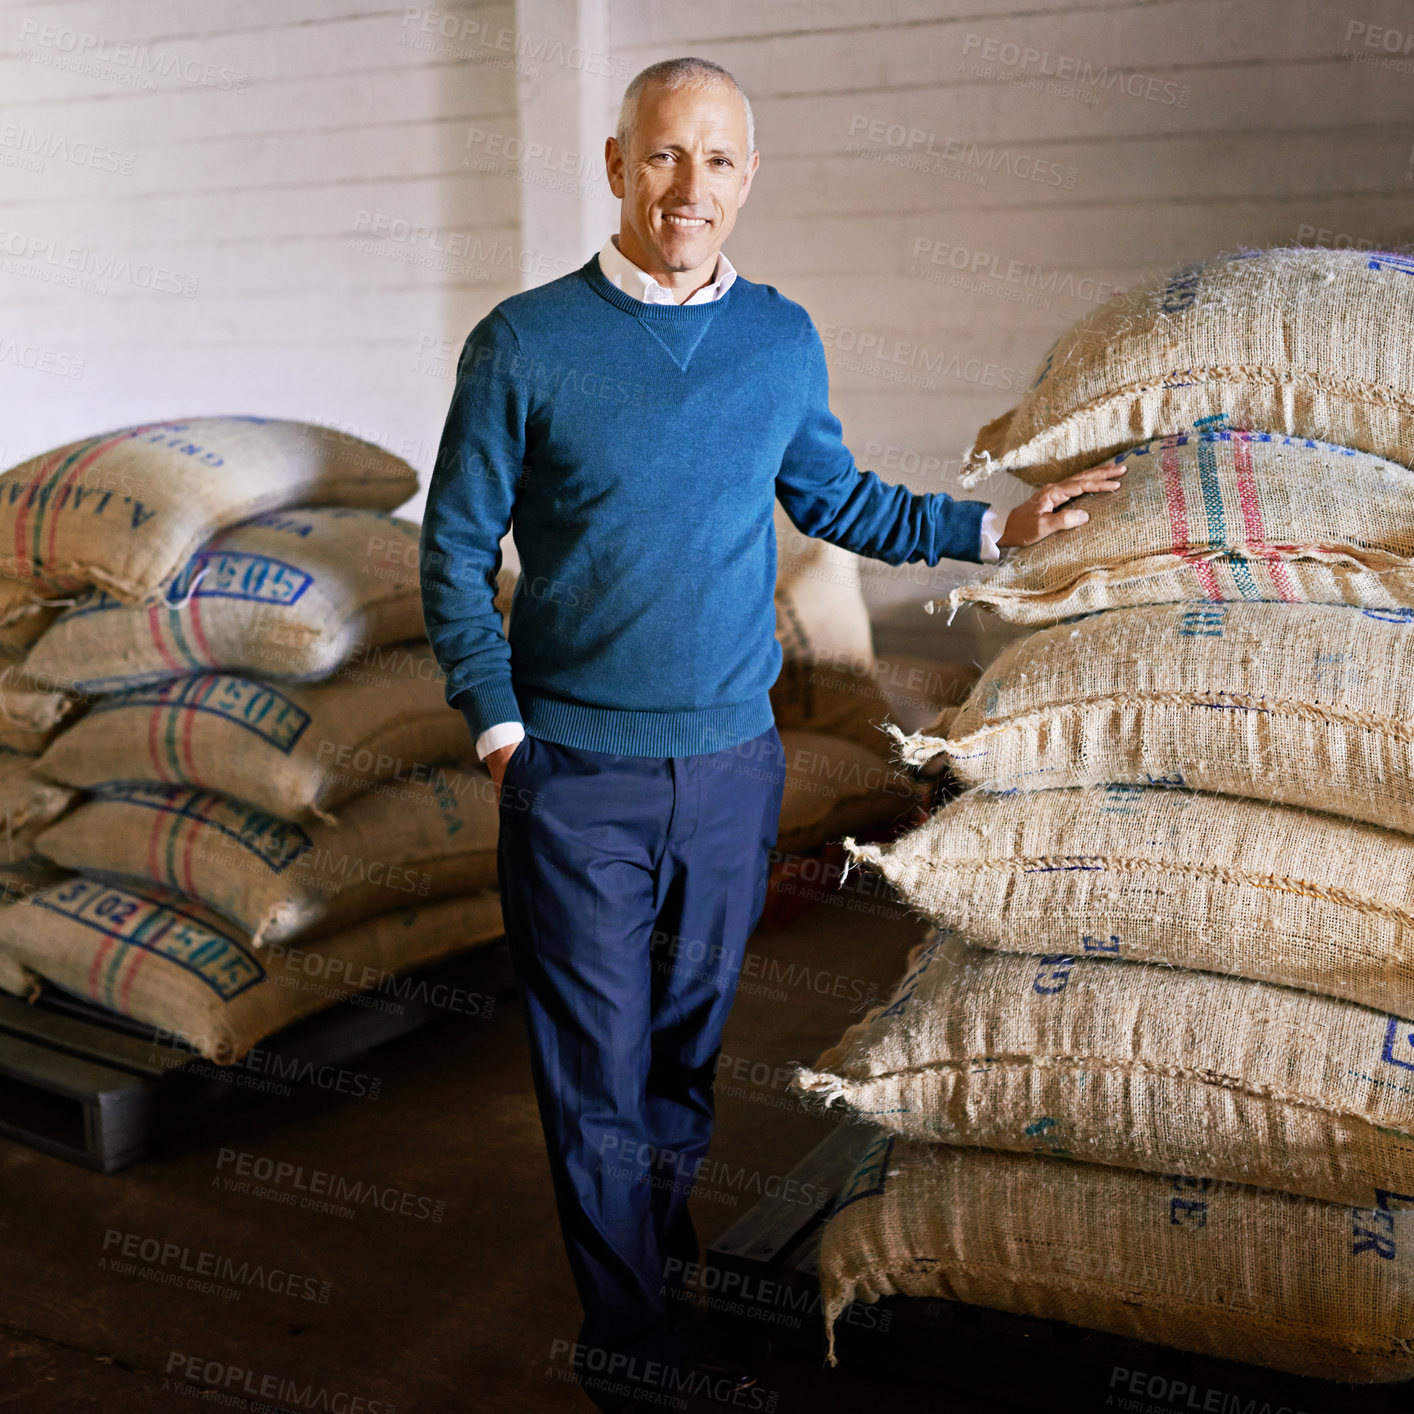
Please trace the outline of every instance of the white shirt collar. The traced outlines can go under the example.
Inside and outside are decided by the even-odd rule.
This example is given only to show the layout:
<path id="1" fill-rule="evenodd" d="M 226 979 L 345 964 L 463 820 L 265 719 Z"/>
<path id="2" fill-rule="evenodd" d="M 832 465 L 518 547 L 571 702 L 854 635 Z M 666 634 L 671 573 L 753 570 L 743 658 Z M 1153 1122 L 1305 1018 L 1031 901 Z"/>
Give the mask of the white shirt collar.
<path id="1" fill-rule="evenodd" d="M 678 304 L 672 292 L 623 255 L 616 244 L 616 236 L 611 235 L 599 252 L 599 264 L 604 277 L 617 287 L 633 297 L 652 304 Z M 715 279 L 683 302 L 689 306 L 721 299 L 738 275 L 724 253 L 719 252 Z"/>

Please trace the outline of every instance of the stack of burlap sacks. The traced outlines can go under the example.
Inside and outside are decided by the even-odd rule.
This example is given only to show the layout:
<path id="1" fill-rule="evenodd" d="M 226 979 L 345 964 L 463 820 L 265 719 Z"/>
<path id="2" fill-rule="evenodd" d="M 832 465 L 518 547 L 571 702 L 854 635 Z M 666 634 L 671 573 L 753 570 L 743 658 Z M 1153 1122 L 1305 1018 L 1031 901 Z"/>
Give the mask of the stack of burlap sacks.
<path id="1" fill-rule="evenodd" d="M 0 653 L 0 800 L 6 821 L 5 903 L 0 909 L 0 986 L 26 995 L 49 983 L 157 1028 L 219 1063 L 237 1062 L 269 1034 L 336 1001 L 500 935 L 494 864 L 498 810 L 489 776 L 475 763 L 464 719 L 450 707 L 421 622 L 417 525 L 388 514 L 416 492 L 416 472 L 371 443 L 307 424 L 250 418 L 202 418 L 125 429 L 54 450 L 0 475 Z"/>
<path id="2" fill-rule="evenodd" d="M 1346 1382 L 1414 1376 L 1414 542 L 1414 260 L 1352 251 L 1269 250 L 1214 260 L 1097 311 L 1057 341 L 1023 403 L 979 435 L 971 472 L 1008 471 L 1035 485 L 1114 459 L 1127 467 L 1119 492 L 1087 498 L 1088 526 L 1011 555 L 985 582 L 953 592 L 1035 630 L 1006 649 L 964 704 L 918 734 L 895 733 L 901 758 L 919 765 L 943 759 L 968 790 L 890 847 L 851 846 L 933 924 L 895 995 L 797 1078 L 800 1086 L 882 1127 L 825 1230 L 819 1268 L 830 1323 L 849 1301 L 893 1293 L 973 1302 Z"/>

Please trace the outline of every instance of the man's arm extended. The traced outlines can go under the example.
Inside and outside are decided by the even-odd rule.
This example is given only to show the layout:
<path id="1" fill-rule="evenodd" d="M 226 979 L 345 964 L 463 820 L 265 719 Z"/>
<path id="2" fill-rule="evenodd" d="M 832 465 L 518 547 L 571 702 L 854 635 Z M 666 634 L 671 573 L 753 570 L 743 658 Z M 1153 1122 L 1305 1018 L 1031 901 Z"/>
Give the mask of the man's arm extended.
<path id="1" fill-rule="evenodd" d="M 808 363 L 806 404 L 800 426 L 785 453 L 776 483 L 777 496 L 790 519 L 803 533 L 841 545 L 851 551 L 897 565 L 922 560 L 931 565 L 944 558 L 981 563 L 981 523 L 989 504 L 978 501 L 956 501 L 943 492 L 915 494 L 905 487 L 883 481 L 875 472 L 859 469 L 842 439 L 842 427 L 828 403 L 828 372 L 822 343 L 812 323 L 804 330 Z"/>
<path id="2" fill-rule="evenodd" d="M 433 471 L 421 533 L 420 571 L 424 620 L 428 636 L 446 679 L 446 699 L 464 714 L 475 739 L 495 725 L 522 722 L 510 675 L 510 651 L 494 601 L 501 562 L 500 542 L 509 527 L 525 452 L 526 387 L 516 335 L 504 318 L 494 310 L 470 332 L 458 362 L 455 387 Z"/>

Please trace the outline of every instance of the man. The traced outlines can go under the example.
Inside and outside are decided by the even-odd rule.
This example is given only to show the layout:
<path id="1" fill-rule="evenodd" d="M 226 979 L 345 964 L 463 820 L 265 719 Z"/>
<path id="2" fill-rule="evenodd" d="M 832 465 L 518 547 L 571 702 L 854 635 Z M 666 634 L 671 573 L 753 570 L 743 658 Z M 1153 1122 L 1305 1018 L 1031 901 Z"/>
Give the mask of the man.
<path id="1" fill-rule="evenodd" d="M 1057 508 L 1080 493 L 1116 488 L 1118 470 L 1079 474 L 1039 492 L 1000 523 L 985 504 L 911 493 L 856 468 L 829 407 L 824 348 L 807 313 L 773 289 L 739 277 L 721 252 L 759 165 L 749 104 L 730 73 L 702 59 L 653 64 L 630 83 L 606 157 L 610 186 L 622 202 L 619 232 L 577 272 L 501 302 L 467 337 L 428 498 L 422 540 L 425 619 L 432 644 L 501 798 L 499 872 L 504 918 L 526 1013 L 534 1079 L 564 1240 L 585 1314 L 575 1358 L 586 1392 L 605 1410 L 635 1391 L 660 1408 L 682 1370 L 750 1381 L 711 1352 L 674 1311 L 675 1280 L 699 1255 L 686 1197 L 711 1139 L 713 1072 L 746 941 L 762 911 L 786 764 L 768 694 L 782 663 L 774 632 L 775 498 L 801 531 L 891 563 L 980 559 L 1086 521 L 1084 510 Z M 501 541 L 513 519 L 522 566 L 506 639 L 493 603 Z"/>

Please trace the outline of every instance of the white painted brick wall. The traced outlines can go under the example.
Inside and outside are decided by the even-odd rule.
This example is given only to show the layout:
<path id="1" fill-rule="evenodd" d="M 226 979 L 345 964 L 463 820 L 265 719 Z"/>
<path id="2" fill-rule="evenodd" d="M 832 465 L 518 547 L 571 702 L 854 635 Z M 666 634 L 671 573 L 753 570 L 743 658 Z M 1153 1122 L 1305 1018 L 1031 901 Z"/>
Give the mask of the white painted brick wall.
<path id="1" fill-rule="evenodd" d="M 77 436 L 144 419 L 231 411 L 297 417 L 344 427 L 404 453 L 427 475 L 445 416 L 456 355 L 470 327 L 500 299 L 522 287 L 521 184 L 498 154 L 517 133 L 514 9 L 507 3 L 449 6 L 435 12 L 433 34 L 406 20 L 403 6 L 364 0 L 63 0 L 0 7 L 0 466 Z M 154 290 L 147 275 L 99 280 L 101 294 L 59 284 L 77 250 L 111 270 L 117 261 L 172 270 L 192 295 Z M 60 351 L 84 360 L 77 380 L 22 366 L 23 349 Z M 97 145 L 115 152 L 109 172 L 52 155 L 57 143 Z M 478 159 L 504 171 L 477 171 Z"/>
<path id="2" fill-rule="evenodd" d="M 1385 50 L 1360 45 L 1373 25 L 1414 32 L 1414 11 L 1402 0 L 1156 0 L 1000 0 L 555 0 L 507 0 L 412 11 L 382 0 L 0 0 L 0 466 L 83 433 L 146 418 L 234 410 L 309 418 L 358 431 L 405 453 L 426 475 L 445 414 L 455 354 L 471 325 L 499 299 L 582 261 L 618 221 L 598 164 L 626 77 L 651 60 L 698 52 L 732 67 L 753 96 L 764 165 L 729 249 L 739 268 L 804 302 L 831 346 L 834 404 L 860 462 L 919 489 L 946 489 L 976 426 L 1006 408 L 1057 332 L 1088 307 L 1071 289 L 1130 284 L 1217 248 L 1293 241 L 1314 230 L 1385 244 L 1414 238 L 1414 63 L 1380 67 Z M 80 258 L 139 269 L 96 293 L 63 284 Z M 953 251 L 1026 272 L 1011 282 L 954 280 Z M 1024 84 L 1042 69 L 1085 70 L 1066 95 Z M 430 233 L 361 248 L 378 217 Z M 96 145 L 115 172 L 53 154 L 57 143 Z M 149 266 L 194 290 L 191 298 L 150 288 Z M 46 364 L 83 362 L 81 379 L 24 366 Z M 870 593 L 886 595 L 888 575 L 874 573 Z"/>

